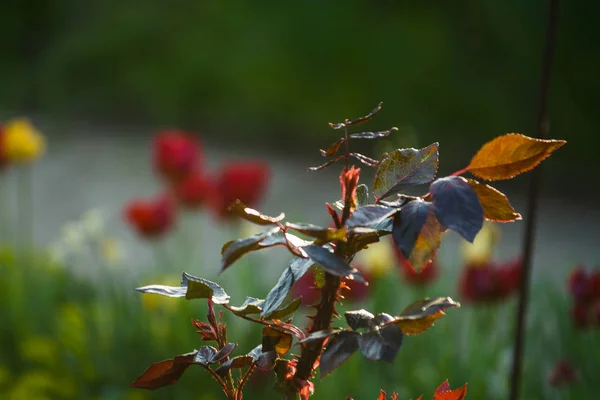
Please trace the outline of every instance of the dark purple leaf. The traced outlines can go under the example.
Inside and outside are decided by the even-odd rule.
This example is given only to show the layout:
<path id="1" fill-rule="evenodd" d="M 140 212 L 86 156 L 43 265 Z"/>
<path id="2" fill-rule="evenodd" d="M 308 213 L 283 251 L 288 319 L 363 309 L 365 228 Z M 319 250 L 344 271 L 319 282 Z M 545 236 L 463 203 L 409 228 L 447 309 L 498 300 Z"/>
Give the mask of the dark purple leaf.
<path id="1" fill-rule="evenodd" d="M 341 331 L 330 339 L 325 350 L 322 355 L 320 361 L 320 369 L 321 377 L 325 377 L 339 366 L 358 350 L 359 346 L 360 333 L 352 331 Z"/>
<path id="2" fill-rule="evenodd" d="M 323 340 L 327 338 L 336 334 L 342 330 L 338 328 L 333 328 L 335 329 L 318 330 L 320 331 L 313 332 L 305 338 L 305 339 L 300 342 L 302 343 L 307 343 L 320 340 Z"/>
<path id="3" fill-rule="evenodd" d="M 308 170 L 311 171 L 316 171 L 324 169 L 328 167 L 338 161 L 345 158 L 345 156 L 339 156 L 335 158 L 334 158 L 319 166 L 315 167 L 309 167 Z"/>
<path id="4" fill-rule="evenodd" d="M 401 329 L 394 325 L 390 325 L 380 329 L 376 329 L 365 333 L 360 337 L 359 346 L 362 354 L 368 359 L 372 361 L 382 360 L 388 362 L 392 362 L 395 358 L 402 344 L 403 338 L 403 333 Z"/>
<path id="5" fill-rule="evenodd" d="M 208 366 L 215 362 L 215 356 L 217 355 L 217 351 L 214 347 L 210 346 L 202 346 L 195 355 L 194 359 L 194 363 L 199 364 L 204 366 Z"/>
<path id="6" fill-rule="evenodd" d="M 389 136 L 393 131 L 397 131 L 398 129 L 397 127 L 393 127 L 388 130 L 375 132 L 369 132 L 355 133 L 348 136 L 352 139 L 375 139 Z"/>
<path id="7" fill-rule="evenodd" d="M 345 239 L 346 235 L 345 230 L 339 230 L 331 228 L 327 228 L 316 225 L 303 223 L 288 223 L 285 225 L 289 228 L 304 234 L 311 237 L 326 241 L 340 240 Z"/>
<path id="8" fill-rule="evenodd" d="M 194 357 L 197 352 L 195 351 L 190 353 L 174 357 L 174 358 L 151 364 L 130 386 L 134 388 L 146 389 L 153 390 L 158 388 L 176 383 L 186 370 L 194 361 Z"/>
<path id="9" fill-rule="evenodd" d="M 277 310 L 284 301 L 294 283 L 301 278 L 314 263 L 311 259 L 296 258 L 286 267 L 275 286 L 271 290 L 267 296 L 263 305 L 263 310 L 261 314 L 261 318 L 267 316 Z"/>
<path id="10" fill-rule="evenodd" d="M 230 355 L 235 349 L 238 345 L 235 343 L 227 343 L 224 347 L 219 350 L 213 358 L 214 362 L 218 362 L 224 359 Z"/>
<path id="11" fill-rule="evenodd" d="M 438 144 L 434 143 L 431 145 L 421 149 L 416 149 L 412 148 L 395 150 L 382 160 L 377 170 L 373 186 L 373 193 L 379 199 L 383 199 L 391 195 L 396 194 L 409 187 L 422 184 L 426 184 L 434 179 L 437 172 L 438 164 Z"/>
<path id="12" fill-rule="evenodd" d="M 285 306 L 281 307 L 269 314 L 264 316 L 264 319 L 281 319 L 295 312 L 299 307 L 301 305 L 302 299 L 300 296 L 289 303 Z"/>
<path id="13" fill-rule="evenodd" d="M 468 242 L 473 242 L 477 234 L 483 226 L 484 216 L 484 212 L 478 197 L 474 190 L 465 178 L 457 176 L 451 176 L 439 179 L 432 183 L 430 188 L 430 192 L 432 196 L 436 217 L 443 226 L 454 230 L 461 234 Z"/>
<path id="14" fill-rule="evenodd" d="M 262 307 L 264 303 L 264 300 L 258 299 L 251 297 L 247 297 L 243 304 L 238 307 L 234 306 L 230 306 L 230 310 L 235 314 L 239 316 L 244 316 L 252 314 L 257 314 L 262 311 Z"/>
<path id="15" fill-rule="evenodd" d="M 250 252 L 261 249 L 260 242 L 272 235 L 280 231 L 280 227 L 274 227 L 274 228 L 250 237 L 228 242 L 224 245 L 222 249 L 221 272 L 222 272 L 241 257 Z"/>
<path id="16" fill-rule="evenodd" d="M 383 102 L 380 102 L 370 113 L 364 116 L 358 118 L 354 120 L 349 120 L 347 119 L 342 123 L 333 124 L 335 123 L 329 123 L 330 127 L 336 130 L 339 129 L 343 128 L 347 126 L 359 124 L 367 121 L 371 119 L 376 113 L 380 111 L 382 106 Z"/>
<path id="17" fill-rule="evenodd" d="M 285 214 L 281 213 L 278 217 L 271 217 L 263 214 L 251 208 L 245 206 L 240 200 L 236 200 L 234 203 L 229 206 L 229 210 L 232 214 L 244 219 L 250 222 L 260 225 L 271 225 L 276 224 L 285 218 Z"/>
<path id="18" fill-rule="evenodd" d="M 346 222 L 346 226 L 350 228 L 355 227 L 370 227 L 378 224 L 396 213 L 400 211 L 400 209 L 387 207 L 379 205 L 367 205 L 357 208 L 351 215 Z"/>
<path id="19" fill-rule="evenodd" d="M 350 153 L 350 157 L 351 156 L 356 159 L 363 164 L 370 167 L 376 167 L 379 165 L 380 161 L 371 158 L 359 153 Z"/>
<path id="20" fill-rule="evenodd" d="M 358 271 L 328 249 L 317 245 L 312 245 L 310 246 L 302 247 L 302 249 L 313 262 L 318 265 L 330 274 L 342 277 L 349 277 L 359 282 L 364 282 L 364 279 Z"/>
<path id="21" fill-rule="evenodd" d="M 230 298 L 219 285 L 203 278 L 193 276 L 184 272 L 182 276 L 181 286 L 176 287 L 161 285 L 151 285 L 142 287 L 135 289 L 143 293 L 157 294 L 172 297 L 186 297 L 186 299 L 199 299 L 197 298 L 211 299 L 216 304 L 227 304 Z"/>
<path id="22" fill-rule="evenodd" d="M 340 139 L 328 147 L 327 150 L 322 150 L 321 148 L 320 152 L 323 157 L 331 157 L 336 154 L 342 144 L 345 142 L 345 138 L 340 138 Z"/>
<path id="23" fill-rule="evenodd" d="M 257 368 L 264 371 L 269 370 L 273 368 L 278 357 L 277 352 L 273 351 L 266 351 L 268 352 L 263 352 L 259 355 L 257 360 L 256 363 Z"/>
<path id="24" fill-rule="evenodd" d="M 361 250 L 367 246 L 373 243 L 379 242 L 379 234 L 376 230 L 368 228 L 356 227 L 358 228 L 351 228 L 348 233 L 348 248 L 355 252 L 357 252 Z"/>
<path id="25" fill-rule="evenodd" d="M 374 317 L 373 314 L 363 309 L 358 310 L 349 311 L 344 314 L 346 321 L 348 325 L 352 330 L 362 329 L 369 327 L 369 324 Z"/>
<path id="26" fill-rule="evenodd" d="M 224 376 L 232 369 L 239 369 L 250 366 L 254 361 L 252 357 L 247 355 L 242 355 L 240 356 L 234 357 L 224 363 L 218 367 L 215 371 L 218 375 Z"/>

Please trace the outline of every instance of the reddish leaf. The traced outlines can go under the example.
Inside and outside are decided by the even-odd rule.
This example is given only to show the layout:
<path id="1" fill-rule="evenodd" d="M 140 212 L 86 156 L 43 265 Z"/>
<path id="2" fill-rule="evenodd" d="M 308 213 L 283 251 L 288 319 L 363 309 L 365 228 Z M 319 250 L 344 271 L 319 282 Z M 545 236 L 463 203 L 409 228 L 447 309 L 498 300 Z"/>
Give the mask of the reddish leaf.
<path id="1" fill-rule="evenodd" d="M 329 123 L 330 127 L 337 130 L 343 128 L 347 126 L 359 124 L 365 122 L 369 120 L 378 112 L 379 112 L 382 106 L 383 102 L 380 102 L 377 106 L 376 108 L 375 108 L 368 114 L 366 116 L 360 117 L 354 120 L 347 120 L 347 119 L 342 123 L 333 124 L 335 123 Z"/>
<path id="2" fill-rule="evenodd" d="M 342 144 L 345 142 L 345 138 L 340 138 L 340 139 L 328 147 L 327 150 L 322 150 L 321 148 L 320 152 L 323 157 L 331 157 L 336 154 Z"/>
<path id="3" fill-rule="evenodd" d="M 503 193 L 492 187 L 472 179 L 467 179 L 468 183 L 472 187 L 480 201 L 484 214 L 484 218 L 489 221 L 498 222 L 511 222 L 522 219 L 521 215 L 514 210 L 507 197 Z"/>
<path id="4" fill-rule="evenodd" d="M 153 390 L 158 388 L 176 383 L 189 366 L 193 363 L 196 352 L 181 355 L 174 358 L 151 364 L 130 386 L 134 388 L 139 388 Z"/>
<path id="5" fill-rule="evenodd" d="M 466 383 L 461 387 L 452 391 L 449 386 L 448 380 L 447 380 L 439 386 L 434 395 L 433 400 L 461 400 L 465 399 L 467 391 L 467 385 Z"/>
<path id="6" fill-rule="evenodd" d="M 338 161 L 344 158 L 344 156 L 337 156 L 339 157 L 334 158 L 319 166 L 315 167 L 309 167 L 308 170 L 311 171 L 316 171 L 324 169 L 328 167 Z"/>
<path id="7" fill-rule="evenodd" d="M 564 145 L 567 142 L 563 140 L 545 140 L 528 137 L 520 134 L 512 133 L 498 137 L 483 145 L 473 158 L 467 168 L 472 173 L 480 178 L 488 180 L 498 180 L 509 179 L 517 175 L 530 170 L 536 167 L 554 151 Z"/>
<path id="8" fill-rule="evenodd" d="M 377 167 L 380 163 L 380 161 L 371 158 L 359 153 L 350 153 L 350 156 L 356 159 L 363 164 L 370 167 Z"/>
<path id="9" fill-rule="evenodd" d="M 233 204 L 230 205 L 229 210 L 232 214 L 244 219 L 250 222 L 260 225 L 271 225 L 276 224 L 286 216 L 282 213 L 276 217 L 272 217 L 262 214 L 256 210 L 245 206 L 240 200 L 236 200 Z"/>

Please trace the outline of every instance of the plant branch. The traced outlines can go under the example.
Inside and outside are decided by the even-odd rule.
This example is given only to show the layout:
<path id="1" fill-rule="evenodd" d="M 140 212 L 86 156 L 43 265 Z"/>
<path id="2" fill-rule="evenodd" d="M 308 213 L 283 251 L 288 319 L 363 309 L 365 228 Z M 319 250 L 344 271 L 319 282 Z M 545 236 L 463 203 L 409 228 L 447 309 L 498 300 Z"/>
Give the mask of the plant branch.
<path id="1" fill-rule="evenodd" d="M 227 384 L 213 369 L 207 366 L 204 366 L 205 369 L 210 372 L 213 378 L 220 384 L 223 389 L 224 392 L 229 400 L 237 400 L 235 399 L 234 394 Z"/>
<path id="2" fill-rule="evenodd" d="M 523 262 L 522 277 L 519 290 L 519 299 L 517 317 L 517 325 L 515 331 L 515 340 L 511 372 L 509 400 L 518 400 L 521 383 L 524 351 L 526 317 L 529 295 L 532 266 L 532 260 L 535 236 L 536 218 L 538 206 L 538 195 L 540 183 L 541 169 L 537 168 L 532 174 L 528 198 L 527 219 L 523 241 Z M 555 48 L 558 0 L 548 0 L 548 12 L 545 43 L 543 52 L 540 79 L 539 106 L 537 118 L 537 131 L 538 137 L 543 139 L 548 137 L 549 126 L 547 106 L 552 64 Z"/>
<path id="3" fill-rule="evenodd" d="M 242 390 L 247 381 L 249 377 L 253 371 L 256 365 L 255 363 L 252 363 L 242 378 L 237 388 L 235 395 L 236 400 L 242 400 Z"/>

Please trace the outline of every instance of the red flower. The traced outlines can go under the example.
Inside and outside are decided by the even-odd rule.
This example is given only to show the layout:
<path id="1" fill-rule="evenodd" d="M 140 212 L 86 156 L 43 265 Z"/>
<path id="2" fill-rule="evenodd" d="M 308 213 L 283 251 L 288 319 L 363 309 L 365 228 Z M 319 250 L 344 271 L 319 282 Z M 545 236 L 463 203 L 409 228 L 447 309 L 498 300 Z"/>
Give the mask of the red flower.
<path id="1" fill-rule="evenodd" d="M 186 133 L 176 130 L 168 130 L 160 133 L 155 137 L 153 147 L 153 161 L 156 172 L 169 181 L 175 182 L 180 180 L 195 169 L 201 167 L 201 161 L 200 150 L 196 140 Z"/>
<path id="2" fill-rule="evenodd" d="M 549 377 L 549 384 L 554 387 L 571 384 L 575 383 L 578 379 L 578 375 L 576 371 L 569 360 L 563 359 L 556 364 Z"/>
<path id="3" fill-rule="evenodd" d="M 393 246 L 398 263 L 400 269 L 404 278 L 408 283 L 419 286 L 424 286 L 429 284 L 436 280 L 439 272 L 439 268 L 435 260 L 435 259 L 427 266 L 419 272 L 416 271 L 396 246 Z"/>
<path id="4" fill-rule="evenodd" d="M 162 236 L 171 229 L 175 221 L 175 209 L 173 203 L 169 197 L 165 196 L 158 197 L 160 198 L 150 200 L 134 199 L 125 207 L 124 214 L 126 220 L 139 235 L 145 238 L 156 238 Z"/>
<path id="5" fill-rule="evenodd" d="M 191 209 L 196 209 L 209 202 L 210 196 L 214 196 L 214 185 L 210 179 L 198 171 L 197 170 L 192 172 L 178 183 L 175 188 L 175 194 L 180 203 L 185 207 Z"/>
<path id="6" fill-rule="evenodd" d="M 482 265 L 477 264 L 469 265 L 464 269 L 460 281 L 460 292 L 464 299 L 476 303 L 488 303 L 500 301 L 505 299 L 518 290 L 521 276 L 522 265 L 521 260 L 515 260 L 498 266 L 491 263 Z"/>
<path id="7" fill-rule="evenodd" d="M 234 201 L 238 199 L 248 207 L 255 207 L 260 200 L 264 196 L 270 176 L 270 171 L 267 163 L 256 161 L 229 163 L 222 167 L 219 175 L 215 181 L 213 197 L 211 195 L 211 204 L 216 214 L 221 218 L 226 218 L 228 214 L 228 208 Z"/>
<path id="8" fill-rule="evenodd" d="M 583 328 L 593 323 L 600 325 L 600 270 L 593 273 L 586 272 L 582 266 L 577 266 L 570 274 L 568 280 L 568 286 L 569 292 L 573 300 L 573 306 L 571 312 L 573 322 L 576 327 Z"/>

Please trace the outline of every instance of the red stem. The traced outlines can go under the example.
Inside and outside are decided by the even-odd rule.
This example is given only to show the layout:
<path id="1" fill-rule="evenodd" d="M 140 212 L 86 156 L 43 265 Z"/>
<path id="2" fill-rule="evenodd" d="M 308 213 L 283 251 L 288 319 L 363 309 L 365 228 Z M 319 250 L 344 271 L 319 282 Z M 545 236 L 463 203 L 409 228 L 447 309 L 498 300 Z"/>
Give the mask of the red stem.
<path id="1" fill-rule="evenodd" d="M 459 176 L 469 171 L 469 168 L 467 167 L 465 168 L 464 168 L 451 174 L 450 176 Z"/>

